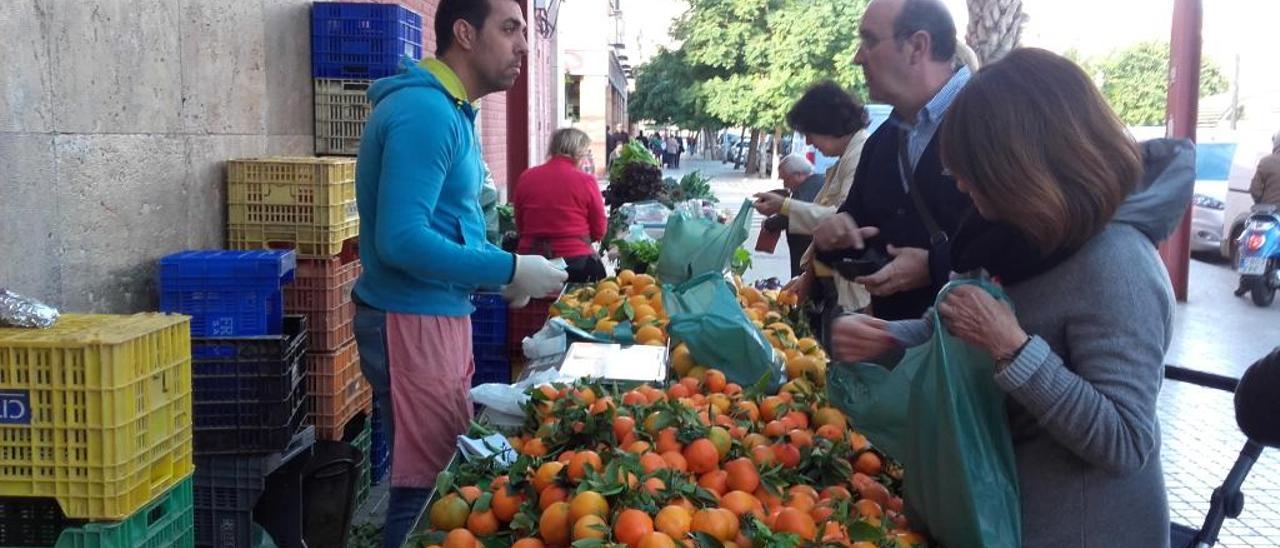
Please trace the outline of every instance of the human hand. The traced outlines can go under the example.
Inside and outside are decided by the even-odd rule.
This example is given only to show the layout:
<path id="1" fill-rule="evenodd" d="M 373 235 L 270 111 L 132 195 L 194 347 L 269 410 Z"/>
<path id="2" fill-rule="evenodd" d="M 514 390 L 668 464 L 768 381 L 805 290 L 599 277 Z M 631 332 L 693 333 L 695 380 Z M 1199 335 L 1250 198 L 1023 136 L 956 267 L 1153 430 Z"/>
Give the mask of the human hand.
<path id="1" fill-rule="evenodd" d="M 763 215 L 769 216 L 779 213 L 786 198 L 778 194 L 769 192 L 753 194 L 755 199 L 754 206 L 757 211 Z"/>
<path id="2" fill-rule="evenodd" d="M 882 355 L 894 349 L 897 345 L 888 328 L 889 324 L 887 321 L 863 314 L 853 314 L 836 318 L 832 324 L 831 343 L 833 354 L 838 360 L 852 362 L 865 361 Z"/>
<path id="3" fill-rule="evenodd" d="M 781 290 L 785 292 L 790 292 L 796 295 L 798 299 L 798 303 L 803 303 L 808 299 L 814 279 L 812 272 L 806 270 L 801 275 L 797 276 L 788 282 Z"/>
<path id="4" fill-rule="evenodd" d="M 1027 334 L 1020 326 L 1012 309 L 1007 302 L 995 299 L 991 294 L 979 287 L 971 285 L 964 285 L 952 289 L 936 309 L 949 332 L 964 341 L 985 350 L 994 358 L 1008 357 L 1018 350 L 1027 339 Z"/>
<path id="5" fill-rule="evenodd" d="M 920 248 L 899 248 L 889 244 L 887 251 L 892 260 L 875 273 L 854 279 L 856 283 L 863 284 L 872 295 L 882 297 L 928 286 L 931 280 L 928 265 L 928 251 Z"/>
<path id="6" fill-rule="evenodd" d="M 880 231 L 874 227 L 859 227 L 850 215 L 846 213 L 839 213 L 822 220 L 813 232 L 813 242 L 818 249 L 825 250 L 849 248 L 862 249 L 866 246 L 864 240 L 876 236 Z"/>
<path id="7" fill-rule="evenodd" d="M 520 294 L 539 297 L 549 296 L 561 290 L 568 276 L 566 271 L 556 266 L 550 261 L 540 255 L 517 255 L 515 271 L 511 283 L 507 286 L 514 296 Z"/>

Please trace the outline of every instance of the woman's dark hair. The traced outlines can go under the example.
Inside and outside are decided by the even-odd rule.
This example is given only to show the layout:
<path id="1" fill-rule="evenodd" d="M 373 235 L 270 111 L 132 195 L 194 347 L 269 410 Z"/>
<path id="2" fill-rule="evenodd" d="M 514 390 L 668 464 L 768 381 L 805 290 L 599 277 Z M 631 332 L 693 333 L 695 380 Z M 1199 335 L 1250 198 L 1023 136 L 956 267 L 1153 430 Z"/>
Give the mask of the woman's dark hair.
<path id="1" fill-rule="evenodd" d="M 1104 228 L 1142 175 L 1140 149 L 1087 75 L 1071 61 L 1043 49 L 1019 48 L 997 62 L 982 68 L 956 97 L 940 128 L 942 161 L 956 178 L 970 186 L 975 195 L 991 205 L 989 215 L 1016 228 L 1045 254 L 1081 246 Z"/>
<path id="2" fill-rule="evenodd" d="M 868 126 L 869 120 L 867 112 L 862 104 L 837 84 L 831 81 L 823 81 L 810 88 L 795 104 L 787 114 L 787 122 L 796 131 L 834 137 L 841 137 L 852 134 Z"/>

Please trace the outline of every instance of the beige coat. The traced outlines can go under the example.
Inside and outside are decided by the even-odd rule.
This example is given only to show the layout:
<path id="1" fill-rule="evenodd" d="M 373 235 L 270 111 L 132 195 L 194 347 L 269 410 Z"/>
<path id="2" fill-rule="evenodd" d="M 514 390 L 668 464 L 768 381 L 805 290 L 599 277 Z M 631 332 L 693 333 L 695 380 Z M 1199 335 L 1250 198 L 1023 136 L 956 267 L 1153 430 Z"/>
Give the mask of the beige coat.
<path id="1" fill-rule="evenodd" d="M 789 200 L 784 201 L 782 213 L 788 217 L 788 230 L 793 233 L 811 235 L 821 221 L 835 213 L 845 200 L 852 186 L 855 173 L 868 132 L 864 129 L 854 134 L 836 164 L 827 171 L 824 184 L 812 203 Z M 852 310 L 862 309 L 870 304 L 870 295 L 863 286 L 844 279 L 827 266 L 814 259 L 814 250 L 812 243 L 800 262 L 806 270 L 811 270 L 817 277 L 834 277 L 840 306 Z"/>

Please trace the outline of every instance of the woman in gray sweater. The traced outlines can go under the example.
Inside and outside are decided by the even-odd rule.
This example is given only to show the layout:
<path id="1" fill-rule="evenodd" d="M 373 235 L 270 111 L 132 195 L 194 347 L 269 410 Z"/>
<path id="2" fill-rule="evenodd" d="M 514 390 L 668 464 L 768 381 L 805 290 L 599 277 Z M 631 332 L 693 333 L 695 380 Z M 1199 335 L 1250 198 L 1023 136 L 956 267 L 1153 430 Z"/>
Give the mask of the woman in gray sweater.
<path id="1" fill-rule="evenodd" d="M 956 99 L 941 128 L 942 158 L 977 209 L 952 238 L 952 266 L 958 272 L 985 271 L 1004 285 L 1014 307 L 999 302 L 974 285 L 957 288 L 937 307 L 946 329 L 968 343 L 988 351 L 996 361 L 995 383 L 1009 395 L 1007 410 L 1015 448 L 1022 509 L 1023 547 L 1119 546 L 1160 548 L 1169 545 L 1169 516 L 1160 458 L 1160 436 L 1156 408 L 1174 305 L 1170 284 L 1154 245 L 1171 233 L 1191 197 L 1195 159 L 1189 142 L 1157 141 L 1138 147 L 1083 71 L 1066 59 L 1042 50 L 1022 49 L 979 71 Z M 889 322 L 857 315 L 840 318 L 834 328 L 832 348 L 842 361 L 862 361 L 926 341 L 932 329 L 924 320 Z"/>

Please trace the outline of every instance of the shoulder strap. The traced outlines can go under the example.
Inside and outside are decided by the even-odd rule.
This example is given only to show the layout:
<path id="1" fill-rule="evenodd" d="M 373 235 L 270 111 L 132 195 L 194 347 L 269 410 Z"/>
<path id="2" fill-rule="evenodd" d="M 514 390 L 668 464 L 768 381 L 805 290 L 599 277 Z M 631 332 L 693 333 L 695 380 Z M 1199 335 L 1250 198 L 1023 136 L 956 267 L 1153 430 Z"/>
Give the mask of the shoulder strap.
<path id="1" fill-rule="evenodd" d="M 930 235 L 930 244 L 937 245 L 947 241 L 948 237 L 945 231 L 941 230 L 919 190 L 914 177 L 914 170 L 911 166 L 908 149 L 907 131 L 903 130 L 899 132 L 898 149 L 899 162 L 903 176 L 907 184 L 907 189 L 916 210 Z"/>

